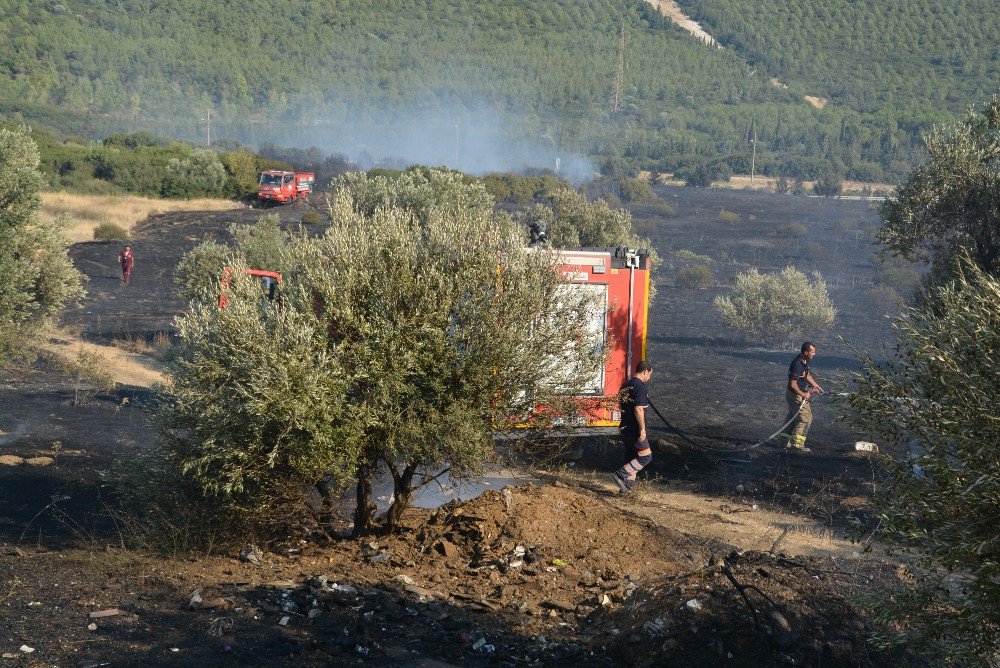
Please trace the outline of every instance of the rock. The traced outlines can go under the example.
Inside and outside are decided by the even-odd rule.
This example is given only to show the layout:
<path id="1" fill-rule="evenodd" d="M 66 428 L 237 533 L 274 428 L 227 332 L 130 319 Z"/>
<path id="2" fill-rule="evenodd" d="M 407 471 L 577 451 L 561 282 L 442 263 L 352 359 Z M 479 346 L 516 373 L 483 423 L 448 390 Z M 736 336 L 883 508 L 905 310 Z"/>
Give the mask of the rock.
<path id="1" fill-rule="evenodd" d="M 99 627 L 95 623 L 91 622 L 87 627 L 88 631 L 95 632 L 98 628 Z"/>
<path id="2" fill-rule="evenodd" d="M 12 467 L 20 465 L 24 463 L 25 461 L 23 457 L 12 455 L 0 455 L 0 465 L 4 465 Z"/>
<path id="3" fill-rule="evenodd" d="M 604 593 L 598 595 L 597 600 L 598 604 L 602 607 L 606 607 L 612 605 L 612 600 L 610 596 Z"/>
<path id="4" fill-rule="evenodd" d="M 287 626 L 290 620 L 290 616 L 284 616 L 279 620 L 278 625 L 281 626 Z"/>
<path id="5" fill-rule="evenodd" d="M 593 613 L 597 609 L 594 607 L 580 604 L 575 610 L 577 617 L 587 617 Z"/>
<path id="6" fill-rule="evenodd" d="M 686 607 L 690 612 L 695 613 L 699 612 L 703 607 L 703 603 L 697 599 L 691 599 L 686 602 Z"/>
<path id="7" fill-rule="evenodd" d="M 585 569 L 580 571 L 579 576 L 581 584 L 585 586 L 590 586 L 594 584 L 596 580 L 594 574 L 590 571 Z"/>
<path id="8" fill-rule="evenodd" d="M 745 492 L 745 488 L 743 484 L 738 484 L 735 489 L 736 493 L 738 494 L 742 494 Z"/>
<path id="9" fill-rule="evenodd" d="M 250 563 L 253 565 L 261 565 L 263 562 L 263 554 L 260 548 L 255 545 L 247 545 L 241 552 L 239 556 L 240 561 Z"/>
<path id="10" fill-rule="evenodd" d="M 502 495 L 507 511 L 511 511 L 513 504 L 513 494 L 509 488 L 505 487 L 502 491 Z"/>
<path id="11" fill-rule="evenodd" d="M 447 558 L 456 558 L 460 556 L 459 548 L 451 542 L 445 539 L 441 539 L 437 545 L 438 550 Z"/>
<path id="12" fill-rule="evenodd" d="M 542 602 L 541 604 L 543 607 L 566 612 L 575 612 L 577 606 L 567 601 L 550 599 Z"/>
<path id="13" fill-rule="evenodd" d="M 53 458 L 44 456 L 40 456 L 24 460 L 24 463 L 28 465 L 44 467 L 52 464 L 56 461 Z"/>
<path id="14" fill-rule="evenodd" d="M 366 560 L 369 564 L 374 564 L 391 558 L 391 555 L 387 552 L 381 551 L 367 557 Z"/>
<path id="15" fill-rule="evenodd" d="M 226 610 L 230 607 L 230 603 L 227 599 L 220 597 L 204 600 L 203 600 L 196 604 L 192 604 L 192 609 L 207 610 Z"/>
<path id="16" fill-rule="evenodd" d="M 571 579 L 575 581 L 578 581 L 580 577 L 580 573 L 577 569 L 570 565 L 567 565 L 561 569 L 562 574 L 566 577 Z"/>
<path id="17" fill-rule="evenodd" d="M 417 584 L 414 579 L 405 574 L 399 574 L 395 576 L 394 580 L 403 584 L 413 586 Z"/>
<path id="18" fill-rule="evenodd" d="M 770 612 L 769 616 L 775 623 L 781 631 L 787 633 L 791 631 L 790 625 L 784 616 L 778 611 L 775 610 Z"/>
<path id="19" fill-rule="evenodd" d="M 25 645 L 20 646 L 19 650 L 23 653 L 29 654 L 34 652 L 35 650 L 34 648 L 29 646 L 25 644 Z"/>
<path id="20" fill-rule="evenodd" d="M 308 619 L 314 619 L 321 614 L 321 610 L 318 608 L 310 608 L 307 615 Z"/>
<path id="21" fill-rule="evenodd" d="M 472 648 L 474 650 L 479 650 L 487 644 L 485 638 L 481 637 L 477 641 L 473 643 Z"/>
<path id="22" fill-rule="evenodd" d="M 122 614 L 122 611 L 116 608 L 111 609 L 107 609 L 98 611 L 91 612 L 88 616 L 92 619 L 98 619 L 111 617 L 116 616 Z"/>

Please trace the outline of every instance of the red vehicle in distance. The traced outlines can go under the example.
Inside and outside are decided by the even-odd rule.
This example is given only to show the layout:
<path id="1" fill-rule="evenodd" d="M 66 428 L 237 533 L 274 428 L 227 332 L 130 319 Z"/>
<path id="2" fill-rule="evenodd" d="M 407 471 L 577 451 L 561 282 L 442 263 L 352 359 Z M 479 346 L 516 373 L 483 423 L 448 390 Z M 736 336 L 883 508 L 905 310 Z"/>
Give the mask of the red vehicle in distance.
<path id="1" fill-rule="evenodd" d="M 284 203 L 307 198 L 315 187 L 315 173 L 309 172 L 293 172 L 278 170 L 266 170 L 260 174 L 258 197 L 262 202 L 269 202 Z"/>

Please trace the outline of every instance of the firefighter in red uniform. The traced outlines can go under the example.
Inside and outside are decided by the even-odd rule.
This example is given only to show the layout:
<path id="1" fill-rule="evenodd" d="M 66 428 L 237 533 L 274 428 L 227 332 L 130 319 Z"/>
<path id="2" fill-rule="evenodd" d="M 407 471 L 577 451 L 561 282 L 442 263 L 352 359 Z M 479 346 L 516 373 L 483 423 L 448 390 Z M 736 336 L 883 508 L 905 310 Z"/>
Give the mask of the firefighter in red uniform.
<path id="1" fill-rule="evenodd" d="M 127 283 L 130 281 L 131 273 L 134 263 L 134 257 L 130 245 L 126 245 L 125 249 L 119 254 L 119 261 L 122 271 L 123 281 Z"/>

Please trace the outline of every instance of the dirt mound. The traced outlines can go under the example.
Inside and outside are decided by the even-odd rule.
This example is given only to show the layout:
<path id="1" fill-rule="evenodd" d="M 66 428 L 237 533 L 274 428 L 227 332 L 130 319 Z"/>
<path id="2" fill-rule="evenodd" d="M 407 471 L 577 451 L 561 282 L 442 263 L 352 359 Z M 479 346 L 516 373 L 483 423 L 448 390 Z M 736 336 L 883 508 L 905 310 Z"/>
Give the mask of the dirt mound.
<path id="1" fill-rule="evenodd" d="M 425 548 L 438 548 L 449 542 L 475 566 L 489 565 L 508 566 L 523 549 L 525 564 L 590 572 L 592 576 L 610 580 L 626 576 L 641 577 L 649 573 L 666 574 L 689 568 L 704 561 L 702 550 L 690 542 L 683 534 L 641 518 L 625 515 L 620 510 L 605 503 L 592 493 L 566 487 L 524 485 L 499 491 L 490 491 L 469 503 L 450 503 L 436 511 L 419 529 L 418 538 Z"/>

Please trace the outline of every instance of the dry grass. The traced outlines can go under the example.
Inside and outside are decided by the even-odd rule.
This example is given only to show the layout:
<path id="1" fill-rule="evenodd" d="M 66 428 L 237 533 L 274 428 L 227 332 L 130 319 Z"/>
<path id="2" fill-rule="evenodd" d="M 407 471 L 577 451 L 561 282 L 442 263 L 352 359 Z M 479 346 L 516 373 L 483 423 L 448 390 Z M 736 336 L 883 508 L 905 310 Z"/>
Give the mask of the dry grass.
<path id="1" fill-rule="evenodd" d="M 238 208 L 239 204 L 230 200 L 212 199 L 176 200 L 163 200 L 130 195 L 116 196 L 101 196 L 76 194 L 62 191 L 42 193 L 42 216 L 51 219 L 65 213 L 72 214 L 75 224 L 65 232 L 73 243 L 93 240 L 94 228 L 103 223 L 112 223 L 130 231 L 134 224 L 154 214 L 178 211 L 217 211 Z"/>
<path id="2" fill-rule="evenodd" d="M 155 383 L 163 384 L 166 380 L 162 372 L 162 363 L 151 355 L 143 352 L 130 352 L 118 346 L 107 346 L 86 342 L 66 331 L 59 331 L 40 345 L 41 349 L 63 360 L 73 360 L 83 351 L 100 355 L 105 361 L 110 372 L 116 382 L 141 387 L 150 387 Z M 147 345 L 151 353 L 155 353 L 157 342 L 151 346 Z"/>

